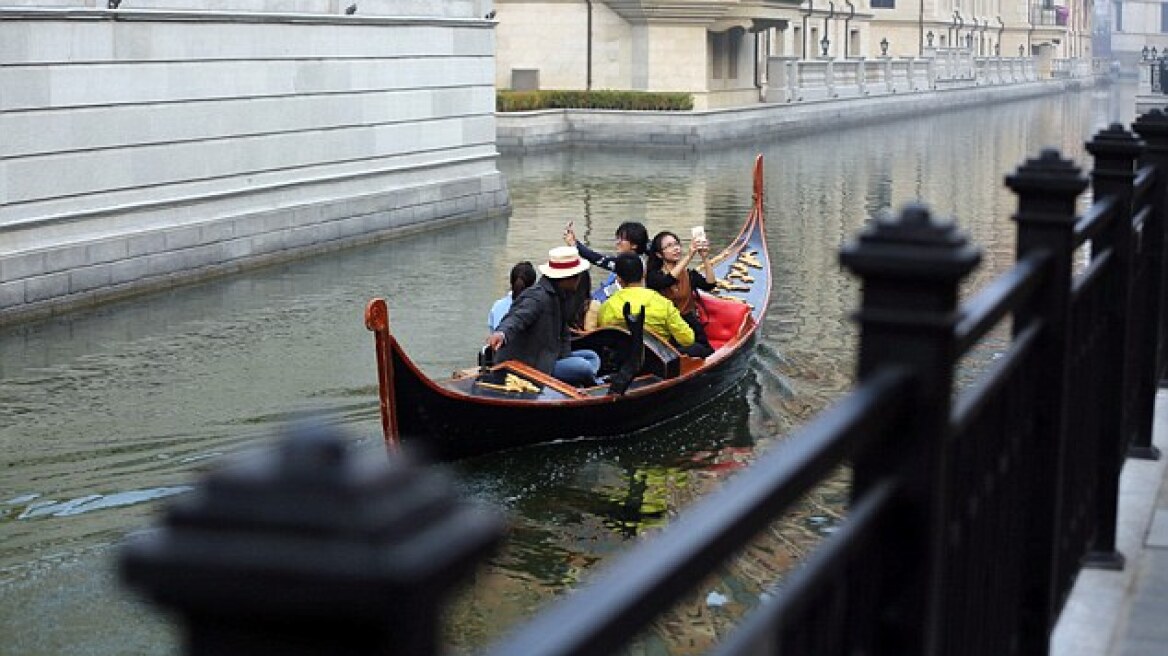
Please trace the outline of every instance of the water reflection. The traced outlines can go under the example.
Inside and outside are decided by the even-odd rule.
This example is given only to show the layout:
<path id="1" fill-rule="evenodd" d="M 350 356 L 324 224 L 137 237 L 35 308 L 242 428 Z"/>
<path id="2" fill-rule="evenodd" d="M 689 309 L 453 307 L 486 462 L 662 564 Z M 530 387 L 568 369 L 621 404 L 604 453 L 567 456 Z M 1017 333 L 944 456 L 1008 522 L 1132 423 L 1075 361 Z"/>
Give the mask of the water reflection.
<path id="1" fill-rule="evenodd" d="M 468 224 L 135 299 L 0 331 L 0 621 L 5 653 L 168 653 L 175 645 L 162 620 L 131 605 L 110 583 L 107 555 L 121 534 L 144 527 L 163 496 L 182 492 L 199 471 L 270 434 L 284 417 L 304 411 L 326 412 L 367 442 L 378 438 L 371 338 L 360 321 L 366 299 L 386 296 L 395 333 L 427 373 L 442 375 L 469 362 L 484 335 L 488 303 L 503 293 L 512 263 L 542 257 L 570 218 L 583 238 L 606 249 L 619 222 L 633 220 L 682 233 L 701 222 L 715 245 L 731 240 L 750 206 L 749 168 L 756 151 L 766 155 L 768 233 L 774 288 L 755 367 L 742 384 L 698 413 L 623 440 L 567 442 L 496 454 L 452 467 L 466 493 L 508 509 L 515 528 L 505 548 L 451 612 L 450 642 L 460 650 L 473 649 L 590 575 L 596 564 L 659 532 L 686 505 L 708 492 L 839 395 L 851 381 L 855 331 L 847 318 L 858 296 L 855 282 L 841 273 L 835 253 L 869 218 L 923 197 L 938 215 L 954 218 L 986 251 L 971 288 L 1011 263 L 1013 198 L 1000 181 L 1024 159 L 1051 145 L 1085 165 L 1082 141 L 1097 128 L 1116 120 L 1130 122 L 1131 94 L 1120 87 L 1013 103 L 695 154 L 642 156 L 575 150 L 503 159 L 516 213 L 511 218 Z M 846 497 L 845 471 L 707 581 L 644 638 L 643 651 L 682 654 L 713 644 L 741 613 L 757 604 L 791 565 L 838 523 Z M 976 357 L 993 359 L 992 339 Z"/>

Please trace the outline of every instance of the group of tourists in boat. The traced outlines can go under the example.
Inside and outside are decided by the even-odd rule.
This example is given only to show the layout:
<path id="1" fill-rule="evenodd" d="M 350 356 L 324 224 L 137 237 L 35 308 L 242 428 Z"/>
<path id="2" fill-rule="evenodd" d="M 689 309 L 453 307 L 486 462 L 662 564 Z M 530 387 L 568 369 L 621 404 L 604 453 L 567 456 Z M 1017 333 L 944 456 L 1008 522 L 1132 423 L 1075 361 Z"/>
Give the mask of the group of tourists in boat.
<path id="1" fill-rule="evenodd" d="M 625 435 L 687 413 L 721 394 L 745 375 L 770 293 L 770 268 L 763 221 L 762 157 L 755 158 L 752 209 L 738 234 L 724 250 L 712 255 L 703 228 L 694 228 L 687 241 L 670 231 L 659 231 L 651 240 L 644 224 L 630 220 L 615 229 L 615 253 L 601 254 L 580 241 L 570 222 L 563 233 L 565 245 L 552 248 L 539 267 L 523 261 L 510 272 L 511 291 L 493 305 L 488 316 L 489 332 L 476 367 L 455 371 L 449 378 L 433 379 L 412 361 L 390 329 L 388 302 L 380 297 L 370 300 L 365 309 L 365 326 L 374 333 L 382 427 L 389 445 L 407 439 L 427 447 L 436 459 L 456 459 L 530 444 L 583 437 Z M 594 290 L 589 270 L 595 265 L 607 272 L 607 279 Z"/>
<path id="2" fill-rule="evenodd" d="M 643 327 L 690 357 L 703 358 L 713 353 L 699 310 L 701 306 L 698 290 L 714 291 L 716 278 L 703 228 L 694 228 L 687 248 L 673 231 L 660 231 L 650 241 L 647 228 L 640 222 L 631 221 L 620 224 L 615 232 L 616 254 L 601 254 L 579 240 L 570 221 L 563 232 L 566 245 L 549 250 L 547 261 L 537 267 L 542 276 L 537 282 L 536 267 L 526 261 L 516 264 L 509 273 L 510 291 L 493 305 L 488 315 L 489 335 L 486 342 L 499 360 L 515 359 L 567 383 L 586 387 L 609 382 L 596 379 L 601 366 L 601 356 L 591 349 L 572 349 L 572 335 L 608 325 L 628 329 L 627 317 L 643 317 Z M 592 265 L 608 271 L 608 278 L 593 291 L 589 271 Z M 694 259 L 700 262 L 698 268 L 689 268 Z"/>

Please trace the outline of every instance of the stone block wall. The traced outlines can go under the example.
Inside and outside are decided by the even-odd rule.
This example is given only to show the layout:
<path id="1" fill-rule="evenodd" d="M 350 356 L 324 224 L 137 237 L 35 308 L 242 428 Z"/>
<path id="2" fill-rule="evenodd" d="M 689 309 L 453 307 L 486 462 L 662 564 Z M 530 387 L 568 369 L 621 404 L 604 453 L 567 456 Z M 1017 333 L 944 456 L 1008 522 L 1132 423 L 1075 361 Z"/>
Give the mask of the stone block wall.
<path id="1" fill-rule="evenodd" d="M 494 103 L 494 24 L 480 17 L 235 13 L 205 11 L 7 7 L 0 10 L 0 302 L 0 322 L 363 241 L 444 221 L 496 215 L 510 210 L 509 194 L 496 166 Z M 455 2 L 437 6 L 477 12 L 477 3 Z M 408 7 L 420 12 L 427 3 L 412 2 Z"/>

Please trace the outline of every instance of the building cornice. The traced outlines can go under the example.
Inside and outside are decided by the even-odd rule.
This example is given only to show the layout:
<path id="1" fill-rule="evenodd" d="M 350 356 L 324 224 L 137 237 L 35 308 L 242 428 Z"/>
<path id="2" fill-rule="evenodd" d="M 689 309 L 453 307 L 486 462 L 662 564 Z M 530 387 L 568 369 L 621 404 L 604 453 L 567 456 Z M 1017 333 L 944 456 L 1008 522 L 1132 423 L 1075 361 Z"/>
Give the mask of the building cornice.
<path id="1" fill-rule="evenodd" d="M 753 18 L 777 18 L 776 12 L 798 8 L 801 0 L 603 0 L 605 4 L 629 23 L 683 23 L 706 24 L 721 20 L 732 19 L 747 21 Z"/>
<path id="2" fill-rule="evenodd" d="M 87 21 L 163 22 L 254 23 L 362 25 L 419 25 L 494 29 L 495 22 L 490 20 L 435 17 L 407 17 L 255 12 L 199 11 L 132 9 L 76 8 L 0 7 L 0 20 L 51 21 Z"/>

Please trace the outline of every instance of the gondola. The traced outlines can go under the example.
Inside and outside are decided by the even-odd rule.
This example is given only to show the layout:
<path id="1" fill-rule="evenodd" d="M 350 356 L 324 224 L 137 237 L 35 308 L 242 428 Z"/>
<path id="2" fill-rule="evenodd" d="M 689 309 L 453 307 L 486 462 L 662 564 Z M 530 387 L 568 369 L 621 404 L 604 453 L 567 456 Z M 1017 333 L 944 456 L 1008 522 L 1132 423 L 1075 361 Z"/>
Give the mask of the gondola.
<path id="1" fill-rule="evenodd" d="M 703 360 L 682 355 L 650 331 L 644 331 L 639 369 L 624 394 L 617 394 L 607 385 L 579 389 L 514 360 L 469 369 L 442 380 L 430 379 L 411 361 L 391 332 L 387 304 L 381 297 L 368 302 L 365 312 L 365 326 L 374 333 L 382 425 L 387 444 L 418 442 L 429 457 L 449 461 L 539 443 L 579 438 L 611 437 L 631 434 L 688 413 L 725 392 L 746 374 L 770 295 L 771 277 L 763 214 L 763 159 L 759 154 L 753 168 L 753 203 L 742 230 L 726 249 L 712 258 L 718 285 L 712 294 L 701 293 L 707 332 L 715 352 Z M 636 351 L 629 341 L 635 338 L 626 330 L 608 327 L 581 334 L 573 339 L 573 348 L 591 348 L 602 356 L 602 376 L 619 369 L 621 355 Z"/>

